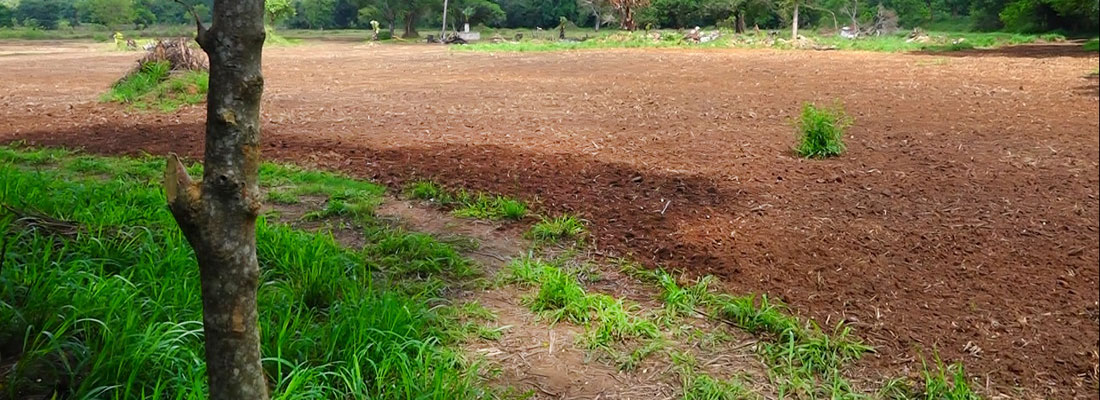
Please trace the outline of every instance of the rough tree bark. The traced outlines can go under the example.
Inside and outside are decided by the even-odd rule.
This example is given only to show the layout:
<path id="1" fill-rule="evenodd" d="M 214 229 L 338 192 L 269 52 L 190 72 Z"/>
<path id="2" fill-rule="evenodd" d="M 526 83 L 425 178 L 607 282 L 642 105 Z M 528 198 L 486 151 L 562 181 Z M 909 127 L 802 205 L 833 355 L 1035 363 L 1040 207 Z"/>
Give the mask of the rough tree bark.
<path id="1" fill-rule="evenodd" d="M 255 229 L 261 200 L 257 179 L 260 156 L 260 102 L 264 84 L 261 72 L 262 47 L 265 37 L 263 22 L 265 0 L 215 0 L 212 25 L 207 29 L 196 19 L 198 30 L 196 41 L 209 56 L 210 64 L 203 176 L 201 182 L 194 182 L 176 156 L 169 155 L 165 173 L 165 192 L 172 214 L 195 252 L 200 271 L 209 396 L 212 400 L 245 399 L 268 399 L 268 390 L 261 364 L 257 306 L 256 301 L 260 272 L 256 254 Z"/>

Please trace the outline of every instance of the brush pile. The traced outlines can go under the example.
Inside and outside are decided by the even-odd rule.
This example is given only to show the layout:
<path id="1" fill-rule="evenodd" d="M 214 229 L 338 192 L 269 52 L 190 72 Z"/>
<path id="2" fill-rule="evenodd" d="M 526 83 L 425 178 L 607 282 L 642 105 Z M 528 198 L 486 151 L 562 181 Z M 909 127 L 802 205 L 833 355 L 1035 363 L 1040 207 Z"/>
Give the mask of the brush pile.
<path id="1" fill-rule="evenodd" d="M 192 46 L 193 40 L 186 38 L 175 38 L 158 40 L 147 48 L 146 54 L 138 60 L 137 64 L 126 76 L 132 75 L 140 71 L 144 65 L 157 62 L 167 62 L 171 71 L 206 71 L 209 67 L 207 56 L 202 50 Z"/>

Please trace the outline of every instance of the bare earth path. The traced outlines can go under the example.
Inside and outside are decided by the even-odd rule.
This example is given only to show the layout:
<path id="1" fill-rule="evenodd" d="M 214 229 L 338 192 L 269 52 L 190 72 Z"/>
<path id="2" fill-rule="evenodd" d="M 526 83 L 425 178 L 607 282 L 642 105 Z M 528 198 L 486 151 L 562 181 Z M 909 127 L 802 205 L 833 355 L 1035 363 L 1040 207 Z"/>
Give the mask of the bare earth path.
<path id="1" fill-rule="evenodd" d="M 464 53 L 436 47 L 328 43 L 266 50 L 265 140 L 269 157 L 341 170 L 395 184 L 426 176 L 447 184 L 520 196 L 551 212 L 574 211 L 589 220 L 600 251 L 723 278 L 731 292 L 765 292 L 785 299 L 800 313 L 830 324 L 846 319 L 879 350 L 865 365 L 894 372 L 936 349 L 945 360 L 958 360 L 988 382 L 988 393 L 1095 399 L 1097 370 L 1100 152 L 1097 87 L 1095 53 L 1078 57 L 941 56 L 839 52 L 715 51 L 644 50 L 523 54 Z M 0 142 L 19 140 L 106 153 L 175 152 L 196 155 L 202 140 L 199 108 L 163 115 L 129 111 L 94 101 L 138 56 L 133 53 L 106 52 L 82 43 L 0 42 Z M 826 161 L 804 161 L 790 155 L 793 137 L 789 121 L 804 101 L 829 102 L 840 100 L 855 119 L 846 156 Z"/>

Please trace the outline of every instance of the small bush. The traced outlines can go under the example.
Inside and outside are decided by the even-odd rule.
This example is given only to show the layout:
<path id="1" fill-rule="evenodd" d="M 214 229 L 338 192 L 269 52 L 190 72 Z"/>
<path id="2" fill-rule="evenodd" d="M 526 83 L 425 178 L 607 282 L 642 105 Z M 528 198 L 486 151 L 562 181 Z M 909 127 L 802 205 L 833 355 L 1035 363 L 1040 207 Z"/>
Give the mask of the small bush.
<path id="1" fill-rule="evenodd" d="M 819 107 L 807 102 L 803 107 L 800 118 L 796 122 L 796 126 L 800 134 L 800 142 L 795 151 L 801 156 L 808 158 L 825 158 L 840 155 L 845 151 L 845 145 L 843 141 L 844 130 L 851 125 L 852 120 L 845 113 L 842 107 L 838 104 L 832 107 Z"/>

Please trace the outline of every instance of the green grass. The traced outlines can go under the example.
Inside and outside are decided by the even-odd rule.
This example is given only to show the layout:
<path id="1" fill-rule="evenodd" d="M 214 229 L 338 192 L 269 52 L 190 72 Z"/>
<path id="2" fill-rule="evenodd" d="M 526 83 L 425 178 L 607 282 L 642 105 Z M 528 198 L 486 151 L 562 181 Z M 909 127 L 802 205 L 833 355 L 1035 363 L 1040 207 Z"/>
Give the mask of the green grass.
<path id="1" fill-rule="evenodd" d="M 799 134 L 799 143 L 795 150 L 799 156 L 807 158 L 824 158 L 837 156 L 845 152 L 844 136 L 845 130 L 852 124 L 852 119 L 846 115 L 839 102 L 832 107 L 819 107 L 811 103 L 804 103 L 800 116 L 795 122 L 795 126 Z"/>
<path id="2" fill-rule="evenodd" d="M 1100 52 L 1100 39 L 1094 38 L 1084 43 L 1082 47 L 1085 51 L 1094 52 Z"/>
<path id="3" fill-rule="evenodd" d="M 583 222 L 576 216 L 566 214 L 553 218 L 548 218 L 544 217 L 528 231 L 527 236 L 539 242 L 557 243 L 562 240 L 569 239 L 575 239 L 579 240 L 585 233 L 586 229 Z"/>
<path id="4" fill-rule="evenodd" d="M 65 151 L 0 147 L 0 203 L 72 223 L 70 230 L 19 218 L 0 210 L 0 236 L 5 249 L 0 277 L 0 340 L 5 362 L 16 361 L 0 383 L 4 397 L 139 398 L 201 399 L 206 397 L 198 274 L 194 256 L 165 206 L 160 183 L 163 160 L 79 156 Z M 484 397 L 477 369 L 453 349 L 454 338 L 448 331 L 455 321 L 438 311 L 443 285 L 416 285 L 421 276 L 409 277 L 408 269 L 438 271 L 454 267 L 460 258 L 441 245 L 412 234 L 375 227 L 363 250 L 340 247 L 330 235 L 293 229 L 261 219 L 257 225 L 258 256 L 263 274 L 258 296 L 265 372 L 273 390 L 273 398 L 450 399 Z M 332 182 L 336 176 L 304 171 L 267 177 L 264 181 Z M 266 172 L 295 170 L 284 166 L 264 165 Z M 359 182 L 373 193 L 381 193 L 380 187 Z"/>
<path id="5" fill-rule="evenodd" d="M 432 202 L 444 207 L 453 208 L 452 214 L 459 217 L 492 220 L 519 220 L 525 218 L 528 212 L 526 204 L 519 200 L 502 196 L 480 193 L 473 194 L 463 190 L 452 192 L 437 183 L 429 181 L 416 181 L 406 186 L 405 191 L 406 196 L 415 199 Z"/>
<path id="6" fill-rule="evenodd" d="M 284 205 L 298 204 L 300 201 L 299 197 L 295 194 L 289 191 L 283 190 L 272 190 L 267 193 L 267 202 Z"/>
<path id="7" fill-rule="evenodd" d="M 172 112 L 184 106 L 198 104 L 205 101 L 208 88 L 208 73 L 204 71 L 191 71 L 179 73 L 171 72 L 168 62 L 151 62 L 142 66 L 140 70 L 115 83 L 108 92 L 101 96 L 101 101 L 124 103 L 139 109 L 155 109 L 165 112 Z"/>
<path id="8" fill-rule="evenodd" d="M 887 381 L 876 394 L 876 398 L 892 400 L 980 400 L 981 396 L 974 392 L 966 375 L 965 370 L 961 364 L 944 365 L 936 356 L 934 365 L 930 368 L 926 361 L 922 361 L 921 382 L 914 382 L 906 378 L 900 378 Z"/>
<path id="9" fill-rule="evenodd" d="M 649 319 L 639 316 L 641 309 L 638 305 L 604 294 L 591 294 L 586 291 L 575 274 L 550 263 L 532 258 L 520 258 L 509 263 L 505 271 L 505 281 L 538 288 L 535 294 L 522 300 L 528 307 L 553 323 L 563 320 L 585 325 L 585 332 L 580 339 L 587 349 L 602 349 L 615 352 L 615 344 L 634 339 L 655 339 L 660 336 L 657 325 Z M 635 354 L 636 357 L 644 357 L 652 351 Z M 634 358 L 633 365 L 640 360 Z"/>
<path id="10" fill-rule="evenodd" d="M 670 356 L 675 372 L 679 376 L 682 387 L 682 400 L 734 400 L 757 399 L 762 397 L 747 389 L 739 379 L 731 378 L 726 380 L 718 379 L 706 374 L 697 371 L 698 363 L 692 353 L 680 352 L 672 352 Z"/>
<path id="11" fill-rule="evenodd" d="M 480 193 L 476 195 L 460 195 L 458 198 L 459 206 L 451 212 L 456 216 L 467 218 L 494 220 L 508 219 L 513 220 L 518 220 L 524 218 L 528 212 L 525 204 L 517 200 L 501 196 L 488 195 Z"/>
<path id="12" fill-rule="evenodd" d="M 265 25 L 265 46 L 291 46 L 301 44 L 301 40 L 288 38 L 277 32 L 270 26 Z"/>
<path id="13" fill-rule="evenodd" d="M 85 23 L 77 27 L 72 27 L 53 30 L 34 29 L 23 27 L 6 27 L 0 28 L 0 39 L 45 40 L 58 40 L 89 39 L 98 42 L 111 42 L 114 32 L 105 26 Z M 196 26 L 189 24 L 185 25 L 156 25 L 141 29 L 126 29 L 121 31 L 126 38 L 176 37 L 194 35 Z"/>
<path id="14" fill-rule="evenodd" d="M 693 43 L 681 41 L 683 34 L 673 30 L 653 30 L 650 34 L 659 34 L 661 38 L 649 37 L 643 32 L 626 32 L 614 30 L 606 30 L 596 33 L 589 29 L 577 29 L 566 34 L 572 38 L 581 38 L 586 34 L 590 38 L 582 42 L 556 40 L 556 36 L 546 32 L 540 39 L 531 38 L 531 31 L 505 31 L 503 36 L 510 40 L 515 32 L 525 33 L 525 39 L 519 42 L 489 43 L 485 41 L 469 45 L 451 47 L 457 51 L 528 52 L 560 51 L 617 48 L 764 48 L 793 49 L 794 45 L 786 40 L 790 32 L 780 31 L 778 37 L 770 37 L 765 34 L 737 34 L 723 29 L 721 38 L 707 43 Z M 810 39 L 815 46 L 849 50 L 888 52 L 937 51 L 955 51 L 976 48 L 988 48 L 1065 39 L 1059 34 L 1026 34 L 995 32 L 972 32 L 952 30 L 931 30 L 925 32 L 929 37 L 928 42 L 908 41 L 908 31 L 901 31 L 892 35 L 869 37 L 851 40 L 832 35 L 818 35 L 811 31 L 804 31 L 803 35 Z M 952 28 L 946 25 L 938 28 Z M 483 37 L 490 37 L 483 32 Z"/>

